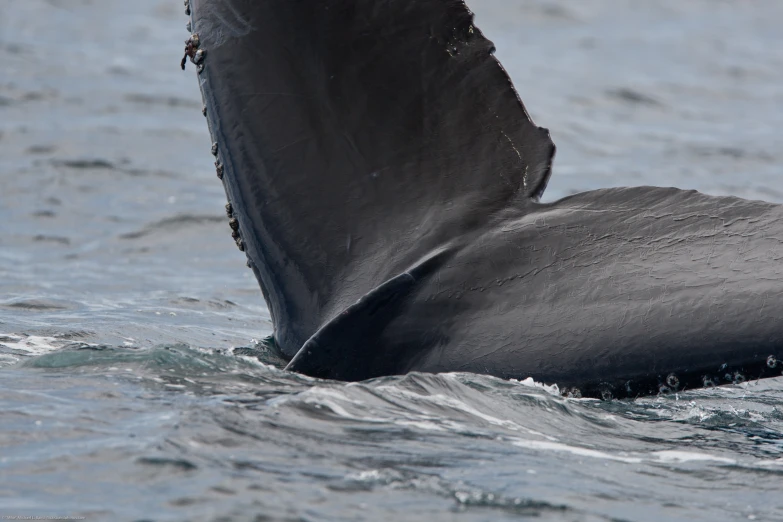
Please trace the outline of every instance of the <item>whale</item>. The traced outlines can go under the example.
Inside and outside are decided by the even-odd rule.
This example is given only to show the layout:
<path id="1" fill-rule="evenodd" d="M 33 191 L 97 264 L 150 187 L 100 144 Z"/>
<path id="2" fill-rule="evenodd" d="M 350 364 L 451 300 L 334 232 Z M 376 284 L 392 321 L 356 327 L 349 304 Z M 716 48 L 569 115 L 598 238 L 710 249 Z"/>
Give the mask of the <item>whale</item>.
<path id="1" fill-rule="evenodd" d="M 557 384 L 565 396 L 610 399 L 644 396 L 780 376 L 783 360 L 783 206 L 663 187 L 606 188 L 573 195 L 542 204 L 556 151 L 548 130 L 534 123 L 466 3 L 460 0 L 185 0 L 189 36 L 181 65 L 196 70 L 218 178 L 226 189 L 228 227 L 258 281 L 274 325 L 273 344 L 291 371 L 323 379 L 356 381 L 411 372 L 468 372 Z"/>

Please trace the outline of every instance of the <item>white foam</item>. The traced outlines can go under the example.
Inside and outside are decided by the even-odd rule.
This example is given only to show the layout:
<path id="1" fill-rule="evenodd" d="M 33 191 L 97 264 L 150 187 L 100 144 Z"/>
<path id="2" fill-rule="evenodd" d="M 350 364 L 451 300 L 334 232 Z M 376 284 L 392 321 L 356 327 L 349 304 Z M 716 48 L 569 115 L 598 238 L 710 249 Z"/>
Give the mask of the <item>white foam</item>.
<path id="1" fill-rule="evenodd" d="M 515 382 L 519 384 L 524 386 L 543 390 L 552 395 L 561 396 L 561 393 L 558 384 L 547 385 L 547 384 L 535 381 L 531 376 L 523 380 L 510 379 L 511 382 Z"/>
<path id="2" fill-rule="evenodd" d="M 27 352 L 32 356 L 45 354 L 55 350 L 62 346 L 63 341 L 54 337 L 36 336 L 30 336 L 11 334 L 6 334 L 0 333 L 0 338 L 4 339 L 0 343 L 0 344 L 10 349 Z"/>
<path id="3" fill-rule="evenodd" d="M 535 450 L 562 452 L 584 457 L 635 464 L 646 462 L 657 463 L 664 463 L 709 462 L 730 465 L 736 465 L 737 461 L 733 459 L 695 452 L 671 450 L 653 452 L 646 455 L 628 455 L 622 454 L 618 455 L 592 449 L 555 442 L 547 441 L 516 439 L 511 439 L 511 443 L 515 446 Z M 780 463 L 783 464 L 783 458 Z"/>
<path id="4" fill-rule="evenodd" d="M 628 463 L 639 463 L 643 462 L 643 458 L 616 455 L 596 450 L 549 441 L 536 441 L 530 440 L 516 439 L 511 441 L 513 445 L 529 449 L 562 452 L 568 453 L 579 456 L 599 459 L 616 461 Z"/>
<path id="5" fill-rule="evenodd" d="M 665 463 L 703 462 L 716 462 L 724 464 L 737 464 L 736 460 L 728 458 L 715 456 L 707 454 L 687 451 L 667 450 L 663 451 L 658 451 L 651 454 L 654 460 Z"/>
<path id="6" fill-rule="evenodd" d="M 46 354 L 56 350 L 68 342 L 53 337 L 39 336 L 33 336 L 0 333 L 0 348 L 11 350 L 17 353 L 5 354 L 0 354 L 0 365 L 11 365 L 20 361 L 23 356 L 38 356 Z"/>
<path id="7" fill-rule="evenodd" d="M 780 459 L 769 460 L 765 460 L 757 463 L 758 466 L 767 467 L 775 466 L 779 466 L 783 467 L 783 458 L 778 458 Z"/>
<path id="8" fill-rule="evenodd" d="M 434 422 L 426 420 L 406 420 L 395 420 L 394 424 L 406 427 L 415 428 L 426 431 L 433 431 L 444 432 L 448 430 L 446 428 Z"/>

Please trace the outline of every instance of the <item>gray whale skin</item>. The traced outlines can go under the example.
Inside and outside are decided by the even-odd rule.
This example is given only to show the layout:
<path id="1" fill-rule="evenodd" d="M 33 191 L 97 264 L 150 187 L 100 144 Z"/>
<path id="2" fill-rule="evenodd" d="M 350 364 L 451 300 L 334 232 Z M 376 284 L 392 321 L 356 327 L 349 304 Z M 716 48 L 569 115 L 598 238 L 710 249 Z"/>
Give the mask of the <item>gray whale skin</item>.
<path id="1" fill-rule="evenodd" d="M 555 148 L 546 129 L 535 126 L 465 3 L 459 0 L 189 0 L 185 5 L 192 34 L 185 51 L 196 67 L 219 177 L 226 188 L 230 226 L 260 284 L 275 326 L 275 343 L 291 370 L 325 379 L 358 380 L 409 372 L 470 372 L 556 383 L 565 394 L 598 397 L 630 397 L 782 375 L 783 339 L 783 206 L 670 188 L 643 187 L 596 190 L 544 204 L 538 202 L 549 179 Z"/>

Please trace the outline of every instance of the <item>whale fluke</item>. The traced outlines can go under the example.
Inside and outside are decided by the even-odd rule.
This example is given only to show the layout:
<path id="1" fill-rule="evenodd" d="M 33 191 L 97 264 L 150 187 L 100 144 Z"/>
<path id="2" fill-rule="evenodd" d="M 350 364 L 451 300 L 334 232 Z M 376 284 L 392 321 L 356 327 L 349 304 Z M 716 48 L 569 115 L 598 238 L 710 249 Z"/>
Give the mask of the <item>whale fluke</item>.
<path id="1" fill-rule="evenodd" d="M 276 343 L 294 370 L 325 378 L 355 380 L 410 371 L 469 371 L 558 383 L 575 393 L 606 397 L 631 396 L 780 374 L 783 351 L 783 289 L 783 211 L 776 205 L 653 187 L 594 191 L 547 204 L 538 202 L 549 180 L 555 149 L 547 130 L 534 124 L 463 0 L 189 0 L 192 32 L 184 50 L 197 67 L 218 175 L 226 188 L 231 229 L 261 285 L 274 322 Z"/>
<path id="2" fill-rule="evenodd" d="M 495 214 L 523 199 L 540 197 L 549 177 L 554 148 L 547 131 L 533 125 L 507 75 L 492 54 L 493 46 L 473 24 L 473 16 L 463 1 L 356 0 L 191 0 L 192 27 L 204 57 L 199 75 L 226 188 L 240 226 L 241 241 L 257 271 L 275 321 L 279 346 L 291 357 L 322 324 L 362 296 L 416 262 L 447 239 L 486 224 Z"/>

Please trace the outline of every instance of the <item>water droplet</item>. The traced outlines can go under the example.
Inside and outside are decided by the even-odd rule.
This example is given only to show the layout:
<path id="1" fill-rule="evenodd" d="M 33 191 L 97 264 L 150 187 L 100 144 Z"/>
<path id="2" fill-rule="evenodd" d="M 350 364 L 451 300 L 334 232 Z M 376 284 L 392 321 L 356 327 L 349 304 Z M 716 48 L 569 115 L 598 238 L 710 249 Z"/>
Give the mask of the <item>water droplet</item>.
<path id="1" fill-rule="evenodd" d="M 672 373 L 667 376 L 666 381 L 667 385 L 672 388 L 676 388 L 678 387 L 680 383 L 678 377 L 673 373 Z"/>
<path id="2" fill-rule="evenodd" d="M 767 359 L 766 363 L 767 367 L 772 368 L 772 369 L 776 368 L 778 364 L 778 360 L 777 359 L 774 355 L 770 355 Z"/>

